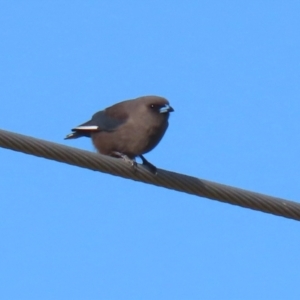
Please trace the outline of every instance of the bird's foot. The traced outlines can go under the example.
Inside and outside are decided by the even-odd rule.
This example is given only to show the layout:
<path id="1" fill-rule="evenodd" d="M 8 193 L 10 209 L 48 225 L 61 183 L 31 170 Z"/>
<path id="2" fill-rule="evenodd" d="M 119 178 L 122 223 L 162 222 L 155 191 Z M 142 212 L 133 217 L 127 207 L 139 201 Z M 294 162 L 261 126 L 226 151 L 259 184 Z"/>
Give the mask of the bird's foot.
<path id="1" fill-rule="evenodd" d="M 141 158 L 143 166 L 147 169 L 152 173 L 155 175 L 157 174 L 157 168 L 152 164 L 148 161 L 147 161 L 143 155 L 138 156 Z"/>
<path id="2" fill-rule="evenodd" d="M 133 159 L 131 159 L 126 155 L 116 151 L 115 151 L 111 153 L 113 154 L 113 156 L 118 158 L 122 158 L 126 163 L 129 163 L 134 170 L 137 168 L 137 164 L 135 160 Z"/>

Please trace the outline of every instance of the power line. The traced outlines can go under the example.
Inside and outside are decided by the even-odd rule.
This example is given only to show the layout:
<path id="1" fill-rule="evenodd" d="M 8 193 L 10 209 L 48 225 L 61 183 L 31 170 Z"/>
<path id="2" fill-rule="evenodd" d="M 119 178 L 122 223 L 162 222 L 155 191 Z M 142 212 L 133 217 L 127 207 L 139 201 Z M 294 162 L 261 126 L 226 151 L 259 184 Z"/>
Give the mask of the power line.
<path id="1" fill-rule="evenodd" d="M 65 163 L 126 178 L 178 191 L 227 203 L 296 220 L 300 220 L 300 203 L 290 201 L 240 189 L 189 176 L 160 169 L 159 168 L 156 176 L 140 166 L 135 170 L 128 164 L 121 160 L 91 152 L 59 144 L 23 135 L 11 132 L 0 130 L 0 147 Z"/>

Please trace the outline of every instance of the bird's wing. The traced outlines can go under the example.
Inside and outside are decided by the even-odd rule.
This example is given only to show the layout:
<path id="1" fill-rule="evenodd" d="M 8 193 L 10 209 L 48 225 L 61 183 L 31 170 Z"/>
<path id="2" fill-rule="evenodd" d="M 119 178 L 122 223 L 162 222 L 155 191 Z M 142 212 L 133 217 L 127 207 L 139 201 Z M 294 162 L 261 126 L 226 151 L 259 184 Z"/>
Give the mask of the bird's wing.
<path id="1" fill-rule="evenodd" d="M 114 113 L 112 114 L 108 111 L 104 110 L 98 112 L 93 115 L 92 119 L 72 129 L 73 132 L 69 134 L 65 137 L 65 139 L 69 139 L 81 137 L 83 136 L 90 137 L 93 132 L 107 131 L 108 132 L 113 131 L 127 120 L 128 116 L 125 114 L 121 114 L 117 115 Z"/>

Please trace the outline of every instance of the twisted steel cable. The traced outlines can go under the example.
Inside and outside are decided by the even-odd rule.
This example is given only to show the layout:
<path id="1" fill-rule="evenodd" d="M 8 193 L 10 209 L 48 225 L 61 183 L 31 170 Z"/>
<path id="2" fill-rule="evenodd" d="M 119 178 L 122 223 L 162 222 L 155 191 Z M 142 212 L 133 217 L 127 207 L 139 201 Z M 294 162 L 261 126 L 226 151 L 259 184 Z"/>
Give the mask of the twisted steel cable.
<path id="1" fill-rule="evenodd" d="M 177 173 L 164 170 L 158 168 L 158 174 L 154 175 L 139 165 L 135 170 L 127 163 L 122 160 L 75 148 L 31 137 L 2 130 L 0 130 L 0 147 L 57 161 L 69 164 L 126 178 L 191 194 L 239 206 L 296 220 L 300 220 L 300 203 L 290 201 L 265 195 L 244 190 Z"/>

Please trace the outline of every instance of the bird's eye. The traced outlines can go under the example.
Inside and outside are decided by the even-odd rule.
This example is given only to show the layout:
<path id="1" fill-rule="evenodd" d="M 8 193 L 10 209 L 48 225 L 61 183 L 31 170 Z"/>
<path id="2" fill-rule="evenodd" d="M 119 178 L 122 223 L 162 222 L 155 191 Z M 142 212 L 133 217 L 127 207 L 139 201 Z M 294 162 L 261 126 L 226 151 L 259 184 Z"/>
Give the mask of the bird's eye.
<path id="1" fill-rule="evenodd" d="M 161 105 L 155 104 L 151 104 L 150 107 L 151 109 L 158 110 L 163 106 Z"/>

